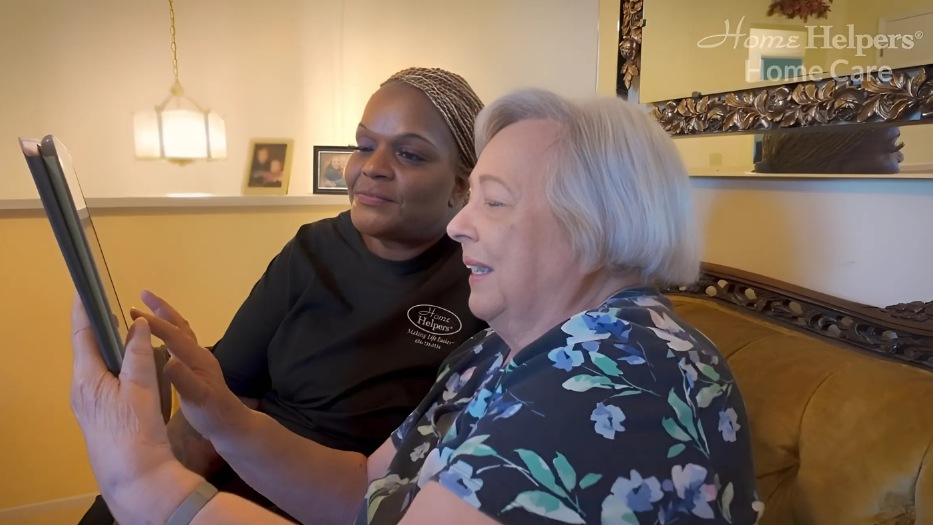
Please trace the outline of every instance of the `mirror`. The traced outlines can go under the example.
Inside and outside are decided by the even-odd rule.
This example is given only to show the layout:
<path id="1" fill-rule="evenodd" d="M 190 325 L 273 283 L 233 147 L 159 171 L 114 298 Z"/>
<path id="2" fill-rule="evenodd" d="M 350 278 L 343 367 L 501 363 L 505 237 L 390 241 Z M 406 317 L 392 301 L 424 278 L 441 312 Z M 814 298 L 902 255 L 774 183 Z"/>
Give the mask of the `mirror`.
<path id="1" fill-rule="evenodd" d="M 933 178 L 933 150 L 929 147 L 933 142 L 933 124 L 903 126 L 849 125 L 771 132 L 764 134 L 737 134 L 675 137 L 674 140 L 691 176 L 801 177 Z"/>
<path id="2" fill-rule="evenodd" d="M 644 103 L 748 89 L 797 81 L 826 79 L 871 73 L 887 74 L 894 69 L 933 63 L 933 4 L 928 0 L 821 0 L 830 8 L 825 17 L 789 18 L 779 13 L 768 16 L 770 0 L 709 0 L 702 2 L 644 2 L 639 99 Z"/>

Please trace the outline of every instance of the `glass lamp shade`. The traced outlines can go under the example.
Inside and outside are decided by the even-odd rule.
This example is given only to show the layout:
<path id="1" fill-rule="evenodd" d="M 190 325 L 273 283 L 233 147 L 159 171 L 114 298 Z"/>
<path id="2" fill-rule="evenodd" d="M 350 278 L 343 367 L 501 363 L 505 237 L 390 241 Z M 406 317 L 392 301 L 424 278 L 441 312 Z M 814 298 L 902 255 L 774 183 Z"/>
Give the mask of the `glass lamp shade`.
<path id="1" fill-rule="evenodd" d="M 226 148 L 225 125 L 223 119 L 215 113 L 203 110 L 192 103 L 193 109 L 178 107 L 168 108 L 171 99 L 176 99 L 174 106 L 180 106 L 181 97 L 173 96 L 155 109 L 134 113 L 134 136 L 136 159 L 160 159 L 182 164 L 197 160 L 213 160 L 226 158 Z"/>

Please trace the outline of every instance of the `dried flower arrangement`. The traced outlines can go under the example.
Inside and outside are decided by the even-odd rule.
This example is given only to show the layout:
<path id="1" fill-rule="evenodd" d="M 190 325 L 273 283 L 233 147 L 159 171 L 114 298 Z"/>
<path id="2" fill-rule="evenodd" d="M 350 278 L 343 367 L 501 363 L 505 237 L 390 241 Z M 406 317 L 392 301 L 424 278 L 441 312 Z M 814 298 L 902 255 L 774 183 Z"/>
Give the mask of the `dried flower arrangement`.
<path id="1" fill-rule="evenodd" d="M 831 8 L 830 4 L 834 0 L 772 0 L 767 14 L 771 16 L 777 13 L 782 15 L 790 19 L 797 18 L 801 18 L 805 23 L 810 17 L 821 18 L 826 18 Z"/>

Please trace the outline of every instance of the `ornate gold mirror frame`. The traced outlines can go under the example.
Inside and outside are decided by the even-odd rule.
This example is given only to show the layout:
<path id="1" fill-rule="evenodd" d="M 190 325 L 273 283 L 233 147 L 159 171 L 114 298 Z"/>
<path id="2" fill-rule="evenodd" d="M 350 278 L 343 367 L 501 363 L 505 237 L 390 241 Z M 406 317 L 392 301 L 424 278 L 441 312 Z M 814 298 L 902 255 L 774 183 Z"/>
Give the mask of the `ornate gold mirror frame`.
<path id="1" fill-rule="evenodd" d="M 732 132 L 757 132 L 806 127 L 858 123 L 885 123 L 916 124 L 933 121 L 933 64 L 892 70 L 893 74 L 880 76 L 876 73 L 821 80 L 800 81 L 759 88 L 690 97 L 652 103 L 653 115 L 671 136 L 695 135 Z M 622 18 L 620 22 L 620 68 L 618 92 L 625 95 L 641 70 L 641 55 L 644 0 L 622 0 Z"/>
<path id="2" fill-rule="evenodd" d="M 620 68 L 619 77 L 617 83 L 617 94 L 626 96 L 634 80 L 640 75 L 643 17 L 643 0 L 621 0 L 621 6 L 619 60 Z"/>

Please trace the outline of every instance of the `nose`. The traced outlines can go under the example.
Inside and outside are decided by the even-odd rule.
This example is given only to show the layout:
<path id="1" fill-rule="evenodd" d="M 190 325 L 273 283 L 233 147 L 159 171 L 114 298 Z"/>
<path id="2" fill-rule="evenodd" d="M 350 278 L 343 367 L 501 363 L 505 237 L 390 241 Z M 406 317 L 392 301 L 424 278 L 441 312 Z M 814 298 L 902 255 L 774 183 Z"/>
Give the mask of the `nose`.
<path id="1" fill-rule="evenodd" d="M 391 161 L 393 153 L 388 146 L 378 145 L 370 152 L 366 156 L 362 166 L 362 174 L 371 178 L 388 178 L 392 177 Z"/>
<path id="2" fill-rule="evenodd" d="M 448 236 L 459 243 L 464 244 L 471 242 L 475 242 L 477 239 L 474 221 L 474 217 L 476 202 L 474 199 L 470 199 L 452 219 L 448 224 L 447 229 Z"/>

